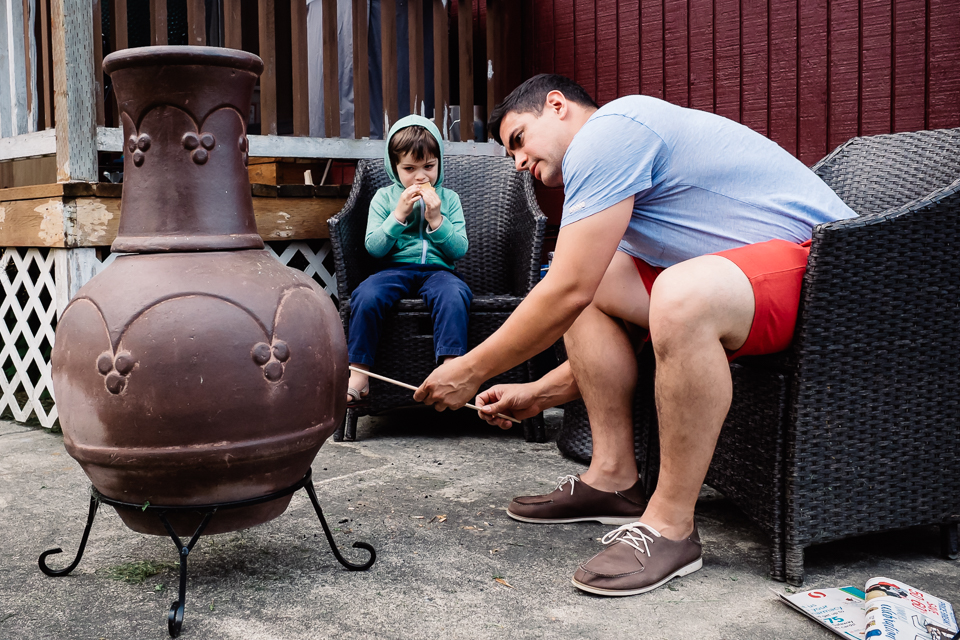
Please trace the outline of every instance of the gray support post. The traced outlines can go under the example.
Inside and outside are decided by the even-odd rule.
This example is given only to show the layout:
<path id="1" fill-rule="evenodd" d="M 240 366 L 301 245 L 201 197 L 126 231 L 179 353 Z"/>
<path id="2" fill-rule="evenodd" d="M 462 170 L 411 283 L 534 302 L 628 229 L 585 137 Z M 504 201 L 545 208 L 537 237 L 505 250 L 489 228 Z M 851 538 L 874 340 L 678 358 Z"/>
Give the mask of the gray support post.
<path id="1" fill-rule="evenodd" d="M 52 15 L 53 51 L 58 182 L 80 181 L 97 182 L 96 107 L 93 65 L 93 10 L 91 0 L 51 0 Z"/>
<path id="2" fill-rule="evenodd" d="M 76 294 L 79 289 L 97 274 L 99 263 L 97 259 L 95 248 L 77 248 L 73 249 L 50 249 L 55 252 L 54 275 L 56 290 L 57 318 L 61 315 L 69 302 Z"/>

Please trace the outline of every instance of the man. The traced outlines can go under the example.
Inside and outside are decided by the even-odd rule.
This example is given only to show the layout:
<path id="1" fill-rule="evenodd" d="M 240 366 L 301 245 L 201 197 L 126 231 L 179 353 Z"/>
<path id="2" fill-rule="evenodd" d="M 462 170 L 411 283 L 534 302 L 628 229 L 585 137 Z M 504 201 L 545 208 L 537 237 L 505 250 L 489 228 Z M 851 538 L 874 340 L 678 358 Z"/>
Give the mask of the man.
<path id="1" fill-rule="evenodd" d="M 517 87 L 491 115 L 491 129 L 521 170 L 529 171 L 546 185 L 565 187 L 563 215 L 551 270 L 497 332 L 465 356 L 435 370 L 414 395 L 440 410 L 463 406 L 485 380 L 526 360 L 563 336 L 569 360 L 536 383 L 493 387 L 476 398 L 486 421 L 506 427 L 494 414 L 501 411 L 521 418 L 581 396 L 589 412 L 594 452 L 589 469 L 580 476 L 566 476 L 552 494 L 515 498 L 507 513 L 518 520 L 543 523 L 593 520 L 611 524 L 627 523 L 603 537 L 607 548 L 578 567 L 572 582 L 580 589 L 603 595 L 630 595 L 645 592 L 701 567 L 701 547 L 693 513 L 733 392 L 728 361 L 741 355 L 772 353 L 787 348 L 792 337 L 813 226 L 855 215 L 817 176 L 774 142 L 728 119 L 643 96 L 628 96 L 599 108 L 582 88 L 562 76 L 540 75 Z M 657 361 L 656 398 L 660 429 L 661 467 L 656 492 L 644 505 L 633 450 L 631 403 L 637 374 L 633 337 L 646 328 Z"/>

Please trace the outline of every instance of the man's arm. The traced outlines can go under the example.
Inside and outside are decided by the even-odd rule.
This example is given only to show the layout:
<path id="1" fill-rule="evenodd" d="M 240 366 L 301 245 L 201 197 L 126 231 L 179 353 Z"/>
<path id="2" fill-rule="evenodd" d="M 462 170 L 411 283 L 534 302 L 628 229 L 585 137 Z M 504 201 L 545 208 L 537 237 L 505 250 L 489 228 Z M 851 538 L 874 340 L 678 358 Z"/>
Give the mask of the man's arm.
<path id="1" fill-rule="evenodd" d="M 452 359 L 434 371 L 414 394 L 416 400 L 435 405 L 440 410 L 460 407 L 473 398 L 482 382 L 523 362 L 550 346 L 562 336 L 591 301 L 629 223 L 634 200 L 632 196 L 608 208 L 562 228 L 559 234 L 553 263 L 547 277 L 537 284 L 500 329 L 463 357 Z"/>

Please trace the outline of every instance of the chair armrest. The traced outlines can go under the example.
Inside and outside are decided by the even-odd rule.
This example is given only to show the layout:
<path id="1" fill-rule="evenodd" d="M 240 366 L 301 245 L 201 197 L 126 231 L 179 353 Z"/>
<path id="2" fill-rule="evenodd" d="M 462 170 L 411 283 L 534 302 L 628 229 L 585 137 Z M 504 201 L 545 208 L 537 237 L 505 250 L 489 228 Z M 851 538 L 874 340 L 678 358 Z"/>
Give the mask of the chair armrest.
<path id="1" fill-rule="evenodd" d="M 370 202 L 377 188 L 376 174 L 383 172 L 382 163 L 361 160 L 358 164 L 350 194 L 342 210 L 327 221 L 329 234 L 335 262 L 338 296 L 341 302 L 349 299 L 350 293 L 370 274 L 375 270 L 374 260 L 364 248 L 364 239 Z"/>
<path id="2" fill-rule="evenodd" d="M 539 206 L 534 192 L 532 176 L 526 171 L 516 176 L 519 184 L 508 204 L 510 210 L 506 214 L 509 226 L 509 235 L 506 249 L 510 258 L 508 262 L 510 273 L 509 280 L 513 295 L 524 296 L 539 282 L 540 277 L 541 255 L 546 219 Z"/>

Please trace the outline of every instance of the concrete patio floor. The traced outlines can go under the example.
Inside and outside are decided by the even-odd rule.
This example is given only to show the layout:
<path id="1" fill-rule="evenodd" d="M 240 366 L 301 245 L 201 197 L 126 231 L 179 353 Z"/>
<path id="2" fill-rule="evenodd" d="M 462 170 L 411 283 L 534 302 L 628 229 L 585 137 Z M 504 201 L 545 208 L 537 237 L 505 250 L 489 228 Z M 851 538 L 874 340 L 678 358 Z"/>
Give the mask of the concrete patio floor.
<path id="1" fill-rule="evenodd" d="M 266 640 L 369 638 L 830 638 L 835 636 L 778 602 L 771 590 L 783 593 L 790 587 L 768 579 L 768 543 L 764 535 L 722 497 L 705 487 L 697 510 L 705 546 L 704 569 L 648 594 L 625 598 L 603 598 L 581 593 L 569 583 L 577 564 L 600 550 L 599 538 L 612 527 L 594 524 L 520 525 L 503 513 L 512 495 L 551 491 L 558 476 L 584 469 L 561 456 L 553 443 L 527 444 L 518 433 L 489 428 L 466 411 L 440 415 L 428 410 L 412 410 L 361 420 L 357 442 L 324 444 L 313 466 L 317 492 L 344 555 L 358 561 L 366 556 L 349 545 L 360 539 L 375 546 L 379 558 L 368 572 L 346 572 L 331 554 L 305 491 L 298 491 L 286 513 L 269 523 L 244 531 L 202 538 L 190 558 L 183 638 Z M 177 592 L 177 554 L 171 539 L 138 534 L 126 528 L 111 508 L 101 507 L 81 563 L 68 577 L 50 578 L 38 571 L 39 553 L 60 545 L 65 553 L 48 559 L 50 566 L 63 567 L 74 557 L 86 518 L 89 484 L 76 462 L 65 453 L 60 434 L 0 421 L 0 639 L 166 639 L 166 614 Z M 807 550 L 805 589 L 863 583 L 875 575 L 894 577 L 960 605 L 960 563 L 940 559 L 938 529 L 928 527 L 831 543 Z M 560 412 L 547 416 L 555 430 Z"/>

